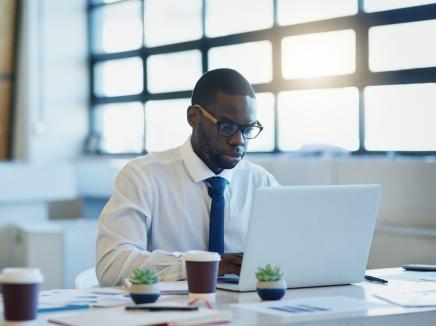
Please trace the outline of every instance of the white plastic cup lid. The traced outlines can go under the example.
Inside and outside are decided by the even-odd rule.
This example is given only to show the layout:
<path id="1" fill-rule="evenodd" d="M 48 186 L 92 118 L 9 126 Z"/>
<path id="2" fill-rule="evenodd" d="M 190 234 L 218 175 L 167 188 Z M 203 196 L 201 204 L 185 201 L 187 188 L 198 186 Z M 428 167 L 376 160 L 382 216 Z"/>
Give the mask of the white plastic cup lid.
<path id="1" fill-rule="evenodd" d="M 11 284 L 25 284 L 42 283 L 44 280 L 43 276 L 41 272 L 38 268 L 31 268 L 21 267 L 19 268 L 7 268 L 3 269 L 0 275 L 0 283 Z"/>
<path id="2" fill-rule="evenodd" d="M 218 253 L 214 252 L 203 251 L 197 250 L 193 250 L 191 251 L 187 251 L 185 255 L 185 261 L 208 262 L 211 261 L 220 261 L 221 257 Z"/>

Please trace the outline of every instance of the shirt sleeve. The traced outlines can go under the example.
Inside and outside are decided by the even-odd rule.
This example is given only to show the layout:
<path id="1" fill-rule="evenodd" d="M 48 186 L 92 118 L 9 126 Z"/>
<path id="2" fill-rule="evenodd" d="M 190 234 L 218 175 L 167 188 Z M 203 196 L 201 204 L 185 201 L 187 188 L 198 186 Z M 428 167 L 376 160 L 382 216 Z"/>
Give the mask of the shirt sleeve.
<path id="1" fill-rule="evenodd" d="M 101 286 L 112 286 L 122 284 L 125 278 L 129 277 L 134 269 L 143 266 L 149 266 L 155 270 L 164 281 L 173 281 L 185 278 L 186 274 L 183 259 L 183 254 L 178 252 L 166 252 L 161 250 L 147 251 L 147 234 L 150 230 L 152 213 L 149 203 L 152 202 L 153 194 L 150 183 L 144 175 L 128 164 L 120 172 L 116 178 L 114 192 L 105 207 L 99 219 L 99 229 L 96 250 L 96 273 Z"/>
<path id="2" fill-rule="evenodd" d="M 277 186 L 281 186 L 279 182 L 276 179 L 271 173 L 267 172 L 268 176 L 267 177 L 267 182 L 268 186 L 276 187 Z"/>
<path id="3" fill-rule="evenodd" d="M 258 170 L 260 173 L 262 182 L 260 186 L 271 187 L 281 186 L 280 184 L 272 174 L 267 170 L 264 167 L 257 165 Z"/>

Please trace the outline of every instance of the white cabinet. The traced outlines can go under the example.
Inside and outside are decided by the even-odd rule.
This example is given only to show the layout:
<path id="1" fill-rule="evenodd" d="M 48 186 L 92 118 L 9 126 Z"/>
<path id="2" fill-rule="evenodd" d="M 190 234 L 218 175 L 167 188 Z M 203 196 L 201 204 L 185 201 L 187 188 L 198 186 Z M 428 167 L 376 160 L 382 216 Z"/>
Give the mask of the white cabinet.
<path id="1" fill-rule="evenodd" d="M 43 289 L 64 288 L 70 288 L 74 287 L 74 280 L 76 275 L 82 271 L 95 265 L 95 247 L 97 232 L 97 221 L 78 219 L 77 220 L 59 221 L 53 221 L 40 223 L 20 224 L 13 226 L 8 226 L 3 228 L 3 234 L 7 234 L 9 241 L 9 259 L 8 266 L 27 266 L 40 268 L 45 277 L 45 281 L 42 287 Z"/>

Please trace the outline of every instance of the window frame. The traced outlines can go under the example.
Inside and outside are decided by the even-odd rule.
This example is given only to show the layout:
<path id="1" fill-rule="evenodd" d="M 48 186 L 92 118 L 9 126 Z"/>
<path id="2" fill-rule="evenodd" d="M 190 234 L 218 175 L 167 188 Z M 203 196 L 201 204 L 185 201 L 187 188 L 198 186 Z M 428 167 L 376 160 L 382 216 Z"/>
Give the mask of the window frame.
<path id="1" fill-rule="evenodd" d="M 267 40 L 272 43 L 272 81 L 268 83 L 254 84 L 255 92 L 268 92 L 273 94 L 275 98 L 274 105 L 275 125 L 274 136 L 274 150 L 266 152 L 250 152 L 250 154 L 261 153 L 284 153 L 278 147 L 278 104 L 277 97 L 279 92 L 308 89 L 351 87 L 357 87 L 359 92 L 359 149 L 350 153 L 354 155 L 396 155 L 423 156 L 436 155 L 436 151 L 370 151 L 365 149 L 364 90 L 365 86 L 374 86 L 419 83 L 436 83 L 436 67 L 418 68 L 393 71 L 371 72 L 369 68 L 369 62 L 368 35 L 369 27 L 436 19 L 436 4 L 430 4 L 377 12 L 364 12 L 364 0 L 358 0 L 358 11 L 355 15 L 282 26 L 277 23 L 277 0 L 273 0 L 274 25 L 270 28 L 266 29 L 210 38 L 205 35 L 206 0 L 202 0 L 202 37 L 198 40 L 148 47 L 143 42 L 141 48 L 134 50 L 112 53 L 96 54 L 92 52 L 93 36 L 92 11 L 103 6 L 109 6 L 130 0 L 122 0 L 110 3 L 94 3 L 88 0 L 87 10 L 88 37 L 89 77 L 89 132 L 87 144 L 85 151 L 89 153 L 116 156 L 138 155 L 147 153 L 143 138 L 143 151 L 139 153 L 106 153 L 99 150 L 98 141 L 98 134 L 94 114 L 97 105 L 104 104 L 135 102 L 140 102 L 144 105 L 148 100 L 162 100 L 186 98 L 191 98 L 191 91 L 177 91 L 158 93 L 149 93 L 147 89 L 147 58 L 151 55 L 162 54 L 190 50 L 197 50 L 201 52 L 203 73 L 207 71 L 209 49 L 214 47 Z M 352 29 L 356 34 L 356 70 L 353 74 L 320 77 L 308 79 L 284 79 L 282 75 L 281 52 L 281 42 L 284 37 L 341 30 Z M 143 90 L 141 94 L 111 97 L 96 96 L 94 92 L 94 65 L 100 62 L 117 59 L 129 58 L 135 56 L 141 58 L 143 62 Z M 144 27 L 144 0 L 140 0 L 142 9 L 141 18 Z M 144 139 L 146 133 L 144 121 Z"/>

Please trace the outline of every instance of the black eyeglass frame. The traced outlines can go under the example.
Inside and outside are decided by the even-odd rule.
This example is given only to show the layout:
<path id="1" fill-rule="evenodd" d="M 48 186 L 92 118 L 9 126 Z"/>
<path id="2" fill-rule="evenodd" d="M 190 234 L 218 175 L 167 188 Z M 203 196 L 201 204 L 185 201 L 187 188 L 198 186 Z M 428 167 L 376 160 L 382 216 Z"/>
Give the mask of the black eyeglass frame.
<path id="1" fill-rule="evenodd" d="M 228 119 L 218 119 L 216 118 L 208 111 L 203 106 L 198 104 L 194 104 L 193 107 L 197 107 L 203 115 L 217 126 L 217 131 L 220 136 L 226 137 L 230 137 L 237 133 L 238 130 L 240 130 L 242 135 L 244 139 L 253 139 L 257 137 L 262 131 L 264 128 L 260 122 L 258 121 L 252 124 L 245 125 L 239 124 Z M 225 123 L 234 125 L 238 127 L 233 133 L 229 134 L 222 134 L 222 129 L 219 127 Z M 251 127 L 251 128 L 255 127 L 260 131 L 253 137 L 248 137 L 244 134 L 246 129 Z"/>

